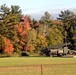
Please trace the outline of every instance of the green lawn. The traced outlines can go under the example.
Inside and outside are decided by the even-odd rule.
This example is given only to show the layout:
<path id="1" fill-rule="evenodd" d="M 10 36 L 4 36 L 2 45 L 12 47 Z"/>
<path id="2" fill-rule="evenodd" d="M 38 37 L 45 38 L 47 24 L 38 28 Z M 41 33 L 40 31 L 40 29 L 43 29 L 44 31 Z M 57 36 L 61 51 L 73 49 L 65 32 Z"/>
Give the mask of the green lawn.
<path id="1" fill-rule="evenodd" d="M 0 58 L 0 66 L 18 66 L 31 65 L 35 65 L 48 64 L 61 64 L 72 63 L 76 63 L 76 58 L 58 58 L 44 57 L 9 57 L 7 58 Z"/>
<path id="2" fill-rule="evenodd" d="M 41 73 L 42 71 L 42 75 L 75 75 L 76 73 L 76 58 L 58 58 L 44 57 L 9 57 L 7 58 L 0 58 L 0 75 L 7 75 L 5 74 L 10 75 L 41 75 Z"/>

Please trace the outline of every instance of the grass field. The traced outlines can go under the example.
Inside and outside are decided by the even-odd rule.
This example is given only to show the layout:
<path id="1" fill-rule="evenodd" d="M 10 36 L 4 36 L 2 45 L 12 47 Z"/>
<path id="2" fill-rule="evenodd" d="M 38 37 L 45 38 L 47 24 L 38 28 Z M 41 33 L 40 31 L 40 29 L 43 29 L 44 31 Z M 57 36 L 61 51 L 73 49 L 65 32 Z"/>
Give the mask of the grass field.
<path id="1" fill-rule="evenodd" d="M 7 58 L 0 58 L 0 75 L 7 75 L 5 74 L 10 75 L 75 75 L 76 73 L 76 58 L 57 58 L 43 57 L 9 57 Z"/>

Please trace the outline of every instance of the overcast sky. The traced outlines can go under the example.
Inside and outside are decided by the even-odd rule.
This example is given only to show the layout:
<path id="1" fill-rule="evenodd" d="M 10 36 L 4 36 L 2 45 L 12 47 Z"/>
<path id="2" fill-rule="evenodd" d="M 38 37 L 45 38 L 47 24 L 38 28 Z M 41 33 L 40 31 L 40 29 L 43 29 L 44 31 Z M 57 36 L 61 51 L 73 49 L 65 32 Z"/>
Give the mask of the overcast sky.
<path id="1" fill-rule="evenodd" d="M 10 7 L 12 5 L 19 5 L 22 10 L 22 13 L 25 14 L 29 14 L 33 17 L 37 18 L 38 17 L 39 19 L 39 15 L 40 16 L 46 11 L 50 12 L 50 14 L 56 15 L 57 12 L 58 14 L 61 10 L 65 10 L 69 9 L 73 10 L 76 9 L 76 0 L 0 0 L 0 5 L 5 4 Z"/>

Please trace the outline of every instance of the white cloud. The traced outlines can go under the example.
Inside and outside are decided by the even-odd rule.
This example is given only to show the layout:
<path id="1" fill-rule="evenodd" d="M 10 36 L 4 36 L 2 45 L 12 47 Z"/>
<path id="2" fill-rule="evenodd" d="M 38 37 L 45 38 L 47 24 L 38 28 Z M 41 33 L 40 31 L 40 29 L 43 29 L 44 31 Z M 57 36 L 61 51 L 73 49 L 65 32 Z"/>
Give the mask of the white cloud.
<path id="1" fill-rule="evenodd" d="M 58 16 L 59 13 L 60 15 L 60 11 L 68 10 L 66 9 L 56 9 L 58 10 L 53 9 L 55 10 L 50 11 L 52 10 L 47 10 L 55 20 Z M 32 18 L 34 18 L 38 20 L 43 16 L 45 11 L 42 11 L 40 12 L 29 14 Z M 76 13 L 76 7 L 72 7 L 74 8 L 69 8 L 67 9 L 73 12 Z"/>

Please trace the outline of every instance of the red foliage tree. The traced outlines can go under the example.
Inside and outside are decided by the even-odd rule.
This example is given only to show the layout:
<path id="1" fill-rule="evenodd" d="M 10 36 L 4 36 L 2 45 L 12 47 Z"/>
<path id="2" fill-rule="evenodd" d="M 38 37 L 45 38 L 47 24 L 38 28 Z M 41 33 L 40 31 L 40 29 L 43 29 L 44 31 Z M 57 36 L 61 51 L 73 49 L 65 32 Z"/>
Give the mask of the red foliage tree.
<path id="1" fill-rule="evenodd" d="M 34 29 L 35 28 L 39 27 L 40 23 L 38 22 L 37 21 L 34 25 Z"/>
<path id="2" fill-rule="evenodd" d="M 28 16 L 24 16 L 23 18 L 24 22 L 22 23 L 17 24 L 16 26 L 16 30 L 18 34 L 19 40 L 21 45 L 22 45 L 23 47 L 26 42 L 26 38 L 28 34 L 28 31 L 31 29 L 29 17 Z"/>
<path id="3" fill-rule="evenodd" d="M 31 29 L 29 17 L 27 16 L 25 16 L 23 17 L 24 21 L 24 25 L 27 31 L 29 31 Z"/>

